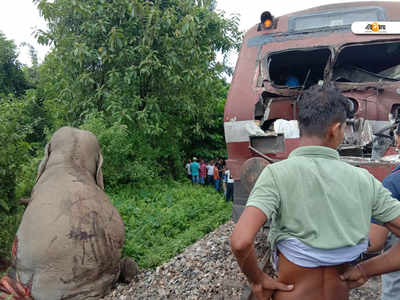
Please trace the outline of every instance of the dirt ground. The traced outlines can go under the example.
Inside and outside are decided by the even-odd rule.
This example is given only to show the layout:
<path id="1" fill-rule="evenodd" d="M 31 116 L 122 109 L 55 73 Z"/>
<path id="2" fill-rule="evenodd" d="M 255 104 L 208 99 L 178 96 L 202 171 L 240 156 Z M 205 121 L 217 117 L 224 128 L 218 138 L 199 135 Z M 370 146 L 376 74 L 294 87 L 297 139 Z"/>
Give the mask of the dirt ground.
<path id="1" fill-rule="evenodd" d="M 352 290 L 350 296 L 349 300 L 378 300 L 380 299 L 381 291 L 381 280 L 380 276 L 375 276 L 377 277 L 370 278 L 367 283 L 363 286 L 357 289 Z"/>

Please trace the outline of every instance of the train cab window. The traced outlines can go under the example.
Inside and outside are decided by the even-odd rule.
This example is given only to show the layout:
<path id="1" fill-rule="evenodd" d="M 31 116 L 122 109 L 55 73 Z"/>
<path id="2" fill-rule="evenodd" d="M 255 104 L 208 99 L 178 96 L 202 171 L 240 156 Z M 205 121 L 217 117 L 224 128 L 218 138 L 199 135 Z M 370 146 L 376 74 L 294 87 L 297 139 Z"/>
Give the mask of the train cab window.
<path id="1" fill-rule="evenodd" d="M 400 80 L 400 42 L 391 42 L 389 43 L 379 43 L 356 45 L 344 47 L 339 53 L 333 69 L 333 80 L 340 82 L 367 82 L 390 81 L 395 81 Z"/>
<path id="2" fill-rule="evenodd" d="M 279 88 L 292 88 L 301 87 L 307 78 L 305 85 L 306 88 L 324 79 L 324 70 L 331 56 L 331 50 L 328 48 L 314 48 L 312 49 L 298 49 L 275 53 L 270 54 L 267 59 L 268 70 L 269 72 L 270 81 Z"/>

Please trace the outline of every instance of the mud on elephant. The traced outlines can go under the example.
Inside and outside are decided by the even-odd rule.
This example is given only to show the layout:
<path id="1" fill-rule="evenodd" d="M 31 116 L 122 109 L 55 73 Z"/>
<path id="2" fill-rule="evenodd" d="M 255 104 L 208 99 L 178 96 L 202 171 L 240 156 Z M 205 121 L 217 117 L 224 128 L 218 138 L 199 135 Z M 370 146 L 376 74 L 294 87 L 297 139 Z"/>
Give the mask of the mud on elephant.
<path id="1" fill-rule="evenodd" d="M 29 299 L 42 300 L 98 298 L 107 293 L 120 274 L 121 251 L 124 241 L 124 225 L 118 212 L 104 192 L 103 178 L 101 168 L 103 160 L 96 136 L 89 132 L 69 127 L 63 127 L 55 132 L 45 150 L 45 156 L 39 167 L 35 185 L 14 241 L 12 266 L 7 277 L 3 278 L 0 284 L 0 299 L 8 294 L 15 295 L 15 299 Z M 8 292 L 2 294 L 1 290 Z"/>

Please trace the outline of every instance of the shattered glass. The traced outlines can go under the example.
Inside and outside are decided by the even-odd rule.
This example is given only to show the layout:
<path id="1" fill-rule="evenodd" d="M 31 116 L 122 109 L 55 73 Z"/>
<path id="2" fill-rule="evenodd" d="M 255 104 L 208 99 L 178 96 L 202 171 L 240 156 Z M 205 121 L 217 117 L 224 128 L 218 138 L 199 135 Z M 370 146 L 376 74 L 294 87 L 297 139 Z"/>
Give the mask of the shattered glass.
<path id="1" fill-rule="evenodd" d="M 359 82 L 357 83 L 366 82 L 376 82 L 384 80 L 391 81 L 396 81 L 400 79 L 400 65 L 387 69 L 379 73 L 374 73 L 355 66 L 346 66 L 339 68 L 335 70 L 333 79 L 334 81 L 349 82 Z"/>

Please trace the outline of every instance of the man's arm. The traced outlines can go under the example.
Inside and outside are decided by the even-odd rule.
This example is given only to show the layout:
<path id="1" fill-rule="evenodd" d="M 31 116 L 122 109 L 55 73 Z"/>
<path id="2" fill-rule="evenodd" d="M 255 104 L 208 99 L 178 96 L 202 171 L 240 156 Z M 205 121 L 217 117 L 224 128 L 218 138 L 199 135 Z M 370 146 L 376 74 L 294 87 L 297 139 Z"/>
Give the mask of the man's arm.
<path id="1" fill-rule="evenodd" d="M 246 207 L 238 222 L 235 227 L 231 237 L 231 247 L 234 254 L 238 261 L 239 265 L 243 272 L 251 283 L 259 283 L 262 277 L 262 271 L 258 266 L 254 246 L 253 246 L 255 235 L 267 219 L 264 213 L 259 209 L 255 207 Z"/>
<path id="2" fill-rule="evenodd" d="M 255 249 L 253 245 L 256 234 L 267 219 L 266 215 L 259 209 L 255 207 L 249 206 L 244 211 L 235 227 L 231 237 L 231 247 L 241 269 L 249 281 L 252 285 L 252 289 L 258 300 L 259 299 L 269 299 L 269 298 L 275 290 L 289 291 L 293 289 L 293 285 L 286 285 L 277 281 L 276 281 L 263 272 L 258 266 Z"/>
<path id="3" fill-rule="evenodd" d="M 371 223 L 370 227 L 369 238 L 370 244 L 367 250 L 367 252 L 375 252 L 379 251 L 383 249 L 389 232 L 387 228 L 383 226 Z"/>
<path id="4" fill-rule="evenodd" d="M 382 274 L 400 270 L 400 242 L 394 245 L 387 251 L 380 255 L 360 263 L 355 267 L 349 270 L 342 275 L 341 279 L 347 281 L 349 288 L 353 288 L 358 287 L 362 285 L 367 281 L 369 277 Z M 393 220 L 386 223 L 384 225 L 386 228 L 400 238 L 400 216 Z"/>

